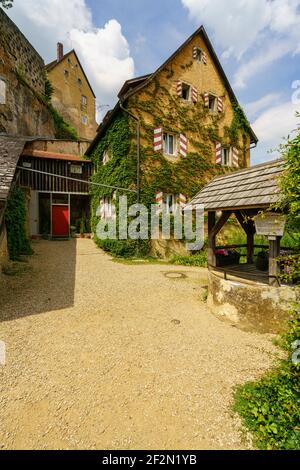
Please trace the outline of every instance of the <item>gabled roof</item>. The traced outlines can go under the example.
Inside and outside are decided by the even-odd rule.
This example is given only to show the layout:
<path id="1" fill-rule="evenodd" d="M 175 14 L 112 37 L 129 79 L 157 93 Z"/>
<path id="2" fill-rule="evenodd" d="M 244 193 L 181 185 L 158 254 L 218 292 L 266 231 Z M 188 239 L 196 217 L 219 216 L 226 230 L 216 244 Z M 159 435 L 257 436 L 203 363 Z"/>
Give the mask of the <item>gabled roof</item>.
<path id="1" fill-rule="evenodd" d="M 123 103 L 131 96 L 146 86 L 170 63 L 197 35 L 202 35 L 204 41 L 213 59 L 217 69 L 221 76 L 224 82 L 229 95 L 232 102 L 238 102 L 238 101 L 222 66 L 215 51 L 203 25 L 202 25 L 157 69 L 154 73 L 126 81 L 118 94 L 119 99 Z M 118 102 L 115 107 L 110 113 L 109 118 L 99 126 L 97 135 L 87 151 L 87 155 L 91 152 L 100 138 L 106 130 L 110 123 L 118 113 L 120 109 L 120 103 Z M 257 143 L 258 139 L 252 128 L 250 126 L 251 132 L 251 143 Z"/>
<path id="2" fill-rule="evenodd" d="M 84 76 L 93 95 L 96 99 L 96 96 L 91 85 L 83 68 L 76 52 L 73 48 L 72 50 L 65 54 L 60 61 L 55 60 L 51 62 L 45 66 L 47 72 L 49 72 L 55 68 L 56 66 L 60 64 L 66 59 L 73 53 L 74 53 L 77 61 L 78 62 Z"/>
<path id="3" fill-rule="evenodd" d="M 251 208 L 265 208 L 279 201 L 280 195 L 280 189 L 277 181 L 279 177 L 285 169 L 285 162 L 281 158 L 270 162 L 251 167 L 251 168 L 242 170 L 223 176 L 216 177 L 198 193 L 186 207 L 189 207 L 195 204 L 203 204 L 206 211 L 223 210 L 231 210 Z"/>
<path id="4" fill-rule="evenodd" d="M 8 196 L 14 177 L 18 161 L 25 145 L 26 141 L 23 139 L 19 139 L 15 137 L 10 137 L 0 136 L 0 200 L 6 200 Z"/>

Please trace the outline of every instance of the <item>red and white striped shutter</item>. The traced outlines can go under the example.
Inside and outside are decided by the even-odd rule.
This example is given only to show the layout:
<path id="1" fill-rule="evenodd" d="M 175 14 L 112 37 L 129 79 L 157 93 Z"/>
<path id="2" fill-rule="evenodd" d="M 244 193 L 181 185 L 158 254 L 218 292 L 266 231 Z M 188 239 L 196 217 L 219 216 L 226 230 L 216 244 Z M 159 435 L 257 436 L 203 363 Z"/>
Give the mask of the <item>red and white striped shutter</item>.
<path id="1" fill-rule="evenodd" d="M 203 51 L 202 54 L 202 59 L 204 64 L 207 65 L 207 55 L 205 51 Z"/>
<path id="2" fill-rule="evenodd" d="M 239 167 L 239 150 L 237 148 L 233 147 L 232 152 L 232 162 L 233 166 L 238 167 Z"/>
<path id="3" fill-rule="evenodd" d="M 217 142 L 216 145 L 216 164 L 217 164 L 221 165 L 222 163 L 222 144 L 219 142 Z"/>
<path id="4" fill-rule="evenodd" d="M 192 100 L 195 104 L 198 100 L 198 91 L 196 87 L 192 87 Z"/>
<path id="5" fill-rule="evenodd" d="M 154 130 L 154 151 L 157 152 L 162 151 L 163 147 L 163 133 L 162 128 L 158 128 Z"/>
<path id="6" fill-rule="evenodd" d="M 198 48 L 199 47 L 195 46 L 193 48 L 193 59 L 197 59 L 198 55 Z"/>
<path id="7" fill-rule="evenodd" d="M 176 88 L 177 96 L 182 97 L 182 83 L 181 81 L 177 81 Z"/>
<path id="8" fill-rule="evenodd" d="M 187 155 L 187 151 L 188 141 L 187 137 L 183 134 L 180 134 L 180 152 L 181 156 L 186 157 Z"/>
<path id="9" fill-rule="evenodd" d="M 217 101 L 218 107 L 218 112 L 221 113 L 223 112 L 223 99 L 222 97 L 218 97 Z"/>
<path id="10" fill-rule="evenodd" d="M 204 103 L 205 107 L 207 107 L 208 109 L 209 105 L 209 93 L 205 92 L 204 95 Z"/>

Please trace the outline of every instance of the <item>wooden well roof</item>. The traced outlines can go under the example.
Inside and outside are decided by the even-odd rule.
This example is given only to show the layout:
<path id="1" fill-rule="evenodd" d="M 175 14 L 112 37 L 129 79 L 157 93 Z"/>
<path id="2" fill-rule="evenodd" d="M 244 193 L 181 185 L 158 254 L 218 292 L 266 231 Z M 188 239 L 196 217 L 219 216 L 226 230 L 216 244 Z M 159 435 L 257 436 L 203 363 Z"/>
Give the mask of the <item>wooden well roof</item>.
<path id="1" fill-rule="evenodd" d="M 285 162 L 280 159 L 229 174 L 215 178 L 200 191 L 187 206 L 188 207 L 192 204 L 199 204 L 204 205 L 206 211 L 223 210 L 230 210 L 252 208 L 263 208 L 268 207 L 279 200 L 280 192 L 277 179 L 283 173 Z"/>

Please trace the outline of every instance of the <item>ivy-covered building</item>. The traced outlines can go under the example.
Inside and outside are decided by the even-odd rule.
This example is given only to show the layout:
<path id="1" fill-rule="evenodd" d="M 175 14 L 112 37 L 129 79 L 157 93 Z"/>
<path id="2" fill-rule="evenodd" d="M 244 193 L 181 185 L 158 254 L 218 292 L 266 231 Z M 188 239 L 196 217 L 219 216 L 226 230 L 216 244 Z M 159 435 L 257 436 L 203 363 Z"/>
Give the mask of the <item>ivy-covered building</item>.
<path id="1" fill-rule="evenodd" d="M 237 101 L 236 97 L 203 26 L 202 26 L 160 67 L 152 74 L 126 81 L 118 95 L 119 100 L 114 109 L 108 113 L 99 127 L 97 135 L 88 150 L 87 154 L 95 164 L 96 172 L 93 178 L 99 183 L 126 188 L 137 189 L 142 203 L 149 204 L 157 202 L 165 202 L 172 212 L 178 204 L 190 199 L 216 174 L 250 166 L 250 148 L 257 143 L 257 139 Z M 108 188 L 93 189 L 94 227 L 97 221 L 96 211 L 100 203 L 104 208 L 100 212 L 101 217 L 109 217 L 111 213 L 111 206 L 115 204 L 114 191 Z"/>

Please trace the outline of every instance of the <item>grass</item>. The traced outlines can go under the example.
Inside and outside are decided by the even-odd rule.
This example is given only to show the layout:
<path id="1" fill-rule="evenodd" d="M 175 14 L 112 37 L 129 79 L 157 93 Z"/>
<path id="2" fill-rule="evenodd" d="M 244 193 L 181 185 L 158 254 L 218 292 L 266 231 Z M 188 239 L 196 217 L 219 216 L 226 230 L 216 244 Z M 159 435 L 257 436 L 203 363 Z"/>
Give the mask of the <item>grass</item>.
<path id="1" fill-rule="evenodd" d="M 203 267 L 207 267 L 208 263 L 207 256 L 207 252 L 208 251 L 204 250 L 199 253 L 194 255 L 188 255 L 184 256 L 180 255 L 175 255 L 170 259 L 170 263 L 175 265 L 192 266 Z"/>

